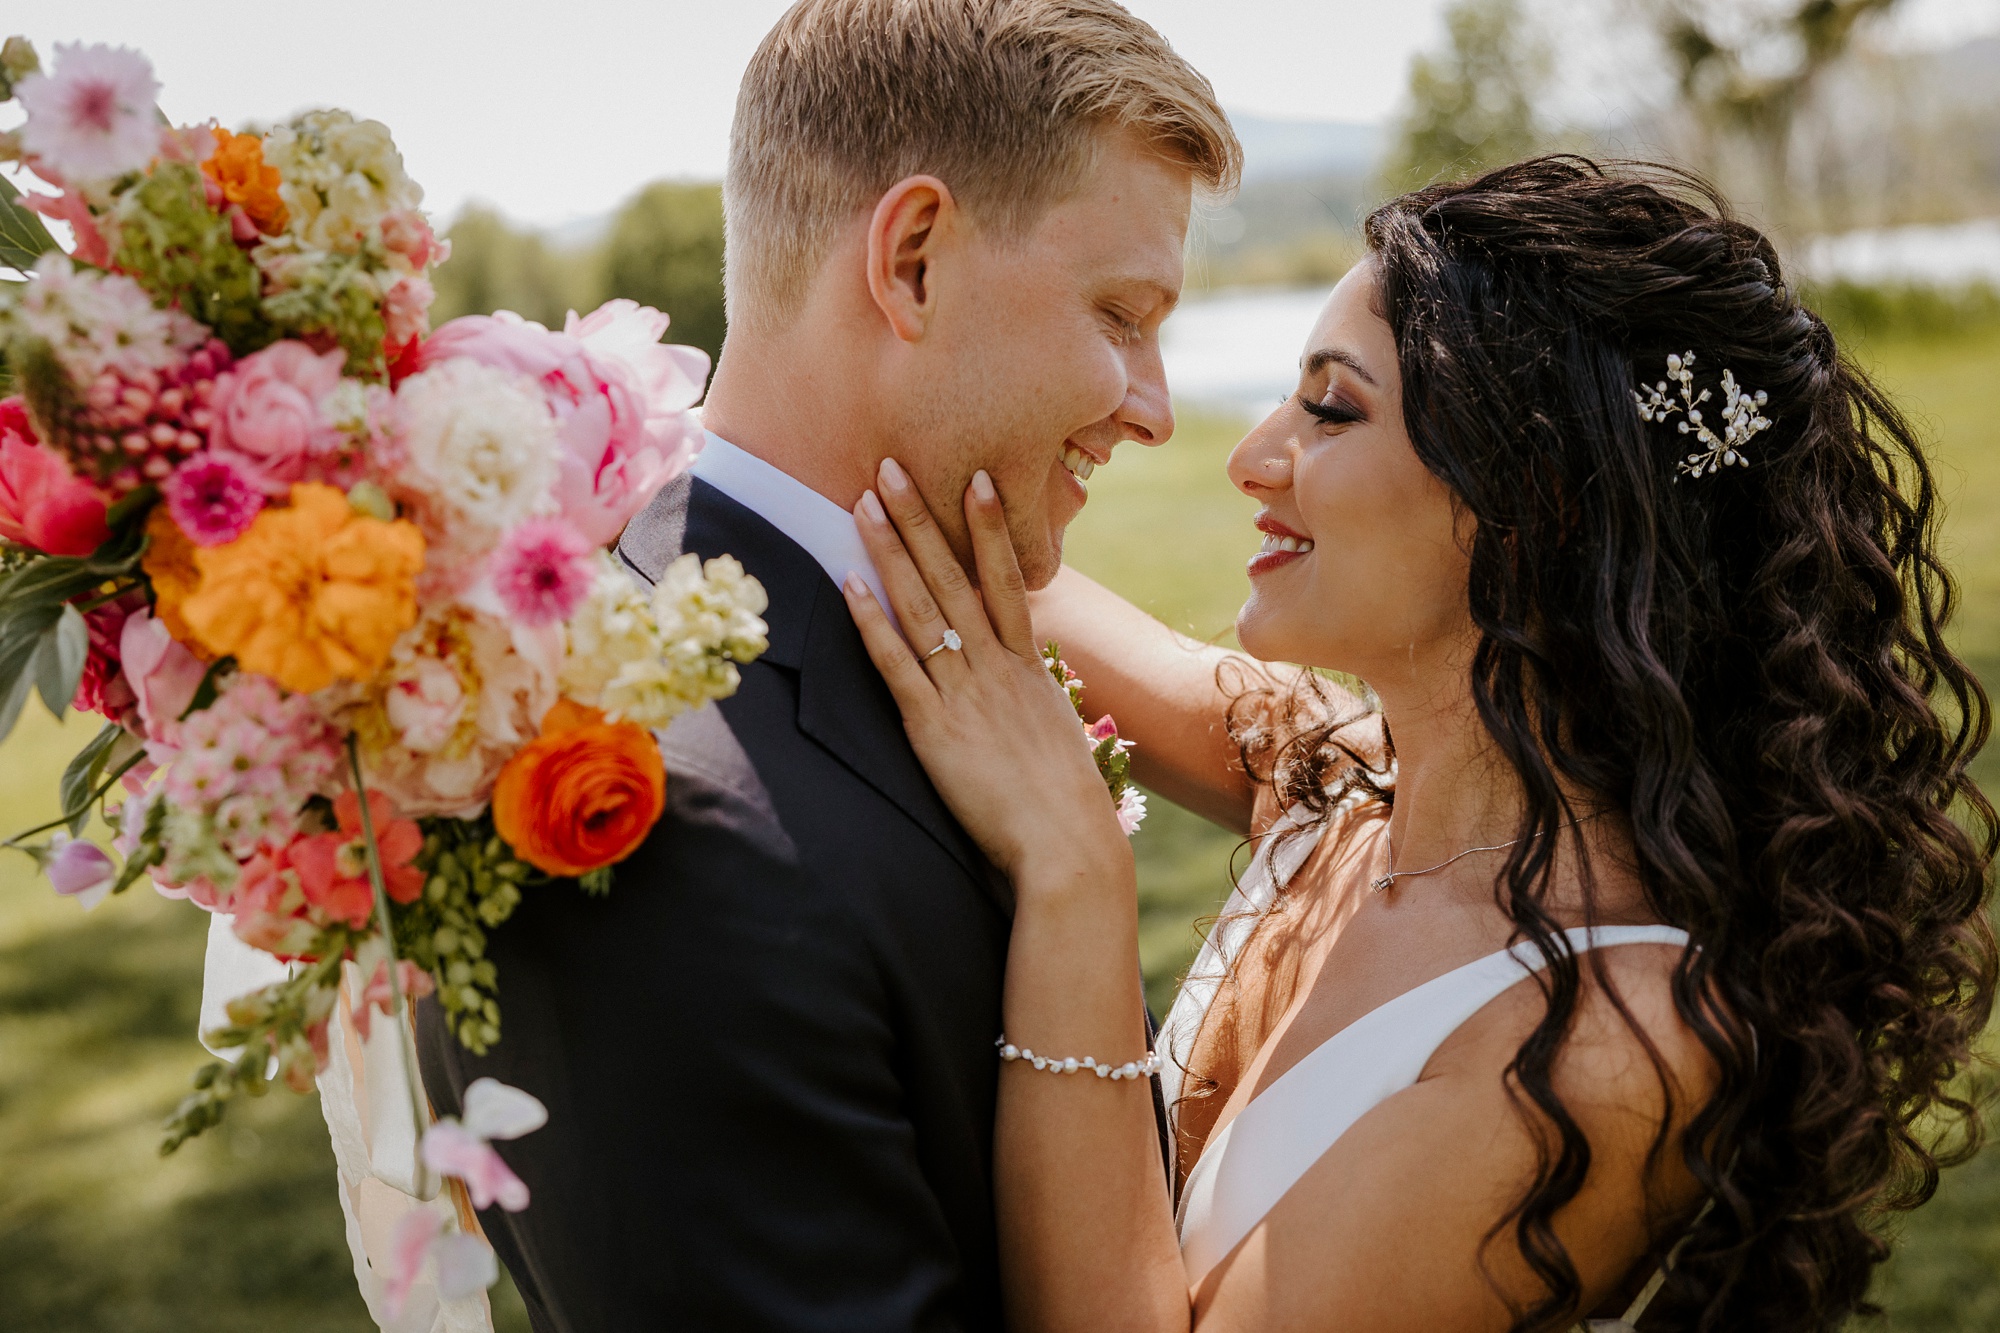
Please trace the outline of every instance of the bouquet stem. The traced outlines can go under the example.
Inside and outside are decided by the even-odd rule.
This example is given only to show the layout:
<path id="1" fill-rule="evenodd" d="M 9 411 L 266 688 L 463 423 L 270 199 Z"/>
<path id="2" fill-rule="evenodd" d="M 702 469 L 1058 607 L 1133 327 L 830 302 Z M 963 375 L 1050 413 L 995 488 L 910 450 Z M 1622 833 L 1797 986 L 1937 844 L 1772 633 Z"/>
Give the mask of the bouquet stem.
<path id="1" fill-rule="evenodd" d="M 422 1083 L 414 1039 L 413 1022 L 407 1011 L 395 941 L 394 924 L 355 737 L 351 733 L 345 742 L 357 797 L 368 871 L 375 912 L 387 956 L 387 971 L 391 1002 L 390 1017 L 397 1036 L 413 1118 L 413 1181 L 417 1198 L 434 1198 L 441 1185 L 423 1159 L 422 1137 L 433 1121 Z"/>

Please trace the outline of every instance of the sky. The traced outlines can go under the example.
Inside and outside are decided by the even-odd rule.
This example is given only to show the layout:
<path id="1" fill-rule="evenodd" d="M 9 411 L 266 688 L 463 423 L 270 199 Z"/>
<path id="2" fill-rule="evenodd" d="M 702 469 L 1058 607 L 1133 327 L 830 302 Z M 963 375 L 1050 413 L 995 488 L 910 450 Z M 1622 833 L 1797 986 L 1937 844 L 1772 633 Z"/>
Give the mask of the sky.
<path id="1" fill-rule="evenodd" d="M 468 200 L 484 200 L 519 220 L 546 226 L 601 215 L 652 178 L 719 178 L 736 86 L 753 49 L 789 0 L 342 0 L 267 0 L 226 23 L 215 23 L 215 0 L 67 0 L 37 7 L 26 32 L 48 60 L 54 41 L 99 41 L 138 47 L 151 57 L 164 88 L 161 105 L 175 121 L 268 122 L 309 106 L 336 105 L 389 124 L 433 214 L 447 219 Z M 1383 123 L 1398 110 L 1411 55 L 1441 40 L 1443 0 L 1126 0 L 1213 81 L 1226 108 L 1282 118 Z M 1908 0 L 1899 36 L 1913 45 L 1935 45 L 2000 28 L 2000 0 Z M 1626 0 L 1570 0 L 1605 9 Z"/>

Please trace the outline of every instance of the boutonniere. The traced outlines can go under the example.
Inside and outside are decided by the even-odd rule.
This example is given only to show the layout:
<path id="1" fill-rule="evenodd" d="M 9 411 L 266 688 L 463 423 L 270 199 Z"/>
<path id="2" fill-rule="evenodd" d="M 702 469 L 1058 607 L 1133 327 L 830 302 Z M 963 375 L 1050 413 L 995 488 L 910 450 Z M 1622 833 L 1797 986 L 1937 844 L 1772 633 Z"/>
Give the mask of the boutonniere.
<path id="1" fill-rule="evenodd" d="M 1059 644 L 1051 639 L 1045 646 L 1042 656 L 1052 676 L 1064 689 L 1077 713 L 1085 739 L 1117 810 L 1121 827 L 1128 837 L 1136 833 L 1146 816 L 1146 797 L 1131 781 L 1129 752 L 1134 744 L 1120 737 L 1114 720 L 1108 713 L 1091 722 L 1082 705 L 1083 683 L 1061 658 Z"/>

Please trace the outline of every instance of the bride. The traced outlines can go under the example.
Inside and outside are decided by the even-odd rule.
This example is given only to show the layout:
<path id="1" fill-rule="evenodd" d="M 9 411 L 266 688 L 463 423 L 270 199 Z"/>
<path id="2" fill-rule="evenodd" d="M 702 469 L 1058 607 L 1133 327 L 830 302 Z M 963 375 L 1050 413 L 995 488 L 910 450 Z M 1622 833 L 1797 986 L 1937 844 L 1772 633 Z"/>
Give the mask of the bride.
<path id="1" fill-rule="evenodd" d="M 1369 257 L 1337 286 L 1305 348 L 1298 389 L 1229 458 L 1231 482 L 1263 504 L 1236 653 L 1190 643 L 1072 571 L 1032 598 L 1022 587 L 994 487 L 981 473 L 963 500 L 972 550 L 953 553 L 920 497 L 892 466 L 855 511 L 908 642 L 856 578 L 848 601 L 936 785 L 1015 888 L 995 1166 L 1011 1319 L 1033 1329 L 1548 1330 L 1574 1326 L 1832 1331 L 1863 1307 L 1887 1209 L 1915 1206 L 1935 1185 L 1941 1123 L 1971 1111 L 1953 1092 L 1993 998 L 1996 948 L 1983 910 L 1996 819 L 1965 771 L 1988 729 L 1984 694 L 1941 637 L 1953 593 L 1936 549 L 1933 482 L 1912 432 L 1783 283 L 1772 245 L 1691 180 L 1546 158 L 1394 200 L 1368 220 Z M 1137 775 L 1162 794 L 1258 840 L 1256 854 L 1160 1034 L 1172 1158 L 1162 1167 L 1138 978 L 1134 862 L 1066 699 L 1037 660 L 1036 637 L 1052 635 L 1136 748 Z"/>

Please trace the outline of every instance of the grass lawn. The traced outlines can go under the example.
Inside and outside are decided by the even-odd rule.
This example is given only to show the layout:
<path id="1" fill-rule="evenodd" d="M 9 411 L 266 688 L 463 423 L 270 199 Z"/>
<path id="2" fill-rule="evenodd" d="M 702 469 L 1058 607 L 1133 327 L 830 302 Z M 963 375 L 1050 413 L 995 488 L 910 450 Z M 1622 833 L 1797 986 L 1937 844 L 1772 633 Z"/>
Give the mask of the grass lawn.
<path id="1" fill-rule="evenodd" d="M 348 1266 L 325 1131 L 314 1100 L 281 1092 L 233 1112 L 231 1125 L 163 1161 L 154 1154 L 158 1127 L 203 1054 L 193 1040 L 205 919 L 196 909 L 137 890 L 87 916 L 52 896 L 23 856 L 0 860 L 0 1325 L 13 1333 L 165 1333 L 183 1330 L 365 1333 L 369 1326 Z M 1220 465 L 1238 429 L 1233 423 L 1190 418 L 1170 446 L 1148 452 L 1129 447 L 1092 481 L 1093 500 L 1069 539 L 1072 562 L 1202 638 L 1226 634 L 1245 586 L 1241 563 L 1254 546 L 1249 503 L 1227 487 Z M 1863 352 L 1937 440 L 1950 510 L 1947 531 L 1965 594 L 1959 641 L 2000 682 L 2000 334 L 1955 342 L 1884 342 Z M 1937 1200 L 1907 1220 L 1902 1250 L 1880 1285 L 1891 1329 L 1923 1333 L 2000 1328 L 2000 1153 L 1949 1174 Z M 1223 901 L 1235 838 L 1159 801 L 1139 838 L 1148 992 L 1162 1006 L 1195 947 L 1195 922 Z M 53 814 L 56 773 L 92 730 L 88 721 L 59 727 L 30 704 L 30 716 L 0 751 L 0 823 L 20 827 Z M 504 1289 L 497 1302 L 502 1330 L 526 1329 L 517 1304 Z"/>

